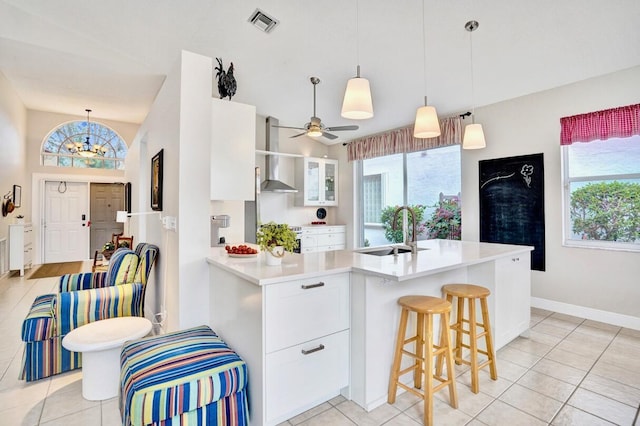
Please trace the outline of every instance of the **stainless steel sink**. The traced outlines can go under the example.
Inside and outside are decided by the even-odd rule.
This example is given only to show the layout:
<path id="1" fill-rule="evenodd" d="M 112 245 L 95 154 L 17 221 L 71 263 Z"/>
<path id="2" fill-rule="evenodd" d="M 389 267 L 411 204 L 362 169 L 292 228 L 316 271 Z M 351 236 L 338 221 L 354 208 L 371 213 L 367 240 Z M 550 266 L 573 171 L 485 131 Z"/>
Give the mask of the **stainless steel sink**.
<path id="1" fill-rule="evenodd" d="M 357 252 L 368 255 L 383 256 L 394 255 L 394 247 L 383 247 L 381 248 L 367 249 L 357 250 Z M 397 254 L 407 253 L 411 252 L 411 249 L 407 247 L 397 247 Z M 419 248 L 416 250 L 420 251 L 427 250 L 426 248 Z"/>

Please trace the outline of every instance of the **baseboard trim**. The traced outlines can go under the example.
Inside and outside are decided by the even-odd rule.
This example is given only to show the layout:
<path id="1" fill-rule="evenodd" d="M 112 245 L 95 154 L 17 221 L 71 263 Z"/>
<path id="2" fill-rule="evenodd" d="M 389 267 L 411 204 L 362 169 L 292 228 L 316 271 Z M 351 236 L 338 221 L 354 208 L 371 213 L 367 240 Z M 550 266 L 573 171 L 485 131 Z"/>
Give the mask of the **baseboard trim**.
<path id="1" fill-rule="evenodd" d="M 548 310 L 569 315 L 601 322 L 637 330 L 640 330 L 640 318 L 628 315 L 595 309 L 541 298 L 531 297 L 531 306 L 537 308 Z"/>

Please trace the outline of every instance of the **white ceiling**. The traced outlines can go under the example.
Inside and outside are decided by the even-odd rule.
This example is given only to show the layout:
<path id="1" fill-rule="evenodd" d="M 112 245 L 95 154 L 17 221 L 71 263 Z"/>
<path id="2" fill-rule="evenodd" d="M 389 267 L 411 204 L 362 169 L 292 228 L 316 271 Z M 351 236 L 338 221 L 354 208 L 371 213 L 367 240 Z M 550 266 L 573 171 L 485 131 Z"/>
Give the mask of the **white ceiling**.
<path id="1" fill-rule="evenodd" d="M 232 100 L 255 105 L 260 115 L 277 117 L 282 125 L 300 126 L 307 122 L 313 111 L 311 76 L 319 76 L 317 114 L 327 126 L 359 124 L 359 131 L 339 132 L 335 143 L 412 123 L 416 108 L 423 104 L 425 92 L 442 117 L 485 105 L 640 65 L 640 1 L 636 0 L 479 0 L 449 1 L 425 0 L 426 50 L 423 46 L 422 0 L 361 0 L 320 0 L 237 0 L 0 0 L 0 69 L 29 109 L 83 115 L 85 108 L 93 109 L 92 117 L 139 123 L 143 121 L 166 75 L 177 62 L 182 49 L 212 57 L 222 57 L 226 68 L 232 60 L 239 89 Z M 375 118 L 363 121 L 349 121 L 339 116 L 346 81 L 354 75 L 359 62 L 372 87 Z M 265 34 L 246 22 L 257 6 L 281 22 L 270 34 Z M 471 94 L 471 68 L 469 34 L 463 27 L 470 18 L 479 21 L 480 27 L 473 34 L 474 101 Z"/>

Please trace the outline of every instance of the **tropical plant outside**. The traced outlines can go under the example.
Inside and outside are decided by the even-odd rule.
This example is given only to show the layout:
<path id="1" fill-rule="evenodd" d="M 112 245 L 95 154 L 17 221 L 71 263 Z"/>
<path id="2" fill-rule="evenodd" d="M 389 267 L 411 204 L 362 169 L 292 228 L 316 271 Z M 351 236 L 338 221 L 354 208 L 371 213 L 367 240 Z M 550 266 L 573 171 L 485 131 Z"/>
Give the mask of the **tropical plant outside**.
<path id="1" fill-rule="evenodd" d="M 640 240 L 640 184 L 634 183 L 613 181 L 607 182 L 591 183 L 572 192 L 571 196 L 570 209 L 573 231 L 584 239 L 625 242 L 635 242 Z"/>
<path id="2" fill-rule="evenodd" d="M 455 200 L 445 200 L 435 205 L 431 218 L 425 224 L 427 231 L 427 237 L 430 239 L 444 239 L 461 240 L 461 209 L 459 201 Z"/>

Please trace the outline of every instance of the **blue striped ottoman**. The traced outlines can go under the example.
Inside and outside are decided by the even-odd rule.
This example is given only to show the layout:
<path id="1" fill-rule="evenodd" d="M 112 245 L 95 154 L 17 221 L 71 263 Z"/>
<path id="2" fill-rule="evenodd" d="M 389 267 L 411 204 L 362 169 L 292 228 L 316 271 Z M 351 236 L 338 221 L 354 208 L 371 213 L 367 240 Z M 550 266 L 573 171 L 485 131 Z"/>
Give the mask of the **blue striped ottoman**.
<path id="1" fill-rule="evenodd" d="M 125 343 L 121 352 L 120 395 L 119 404 L 123 425 L 241 425 L 248 425 L 247 383 L 247 367 L 243 360 L 232 350 L 206 325 L 194 328 L 136 340 Z"/>

